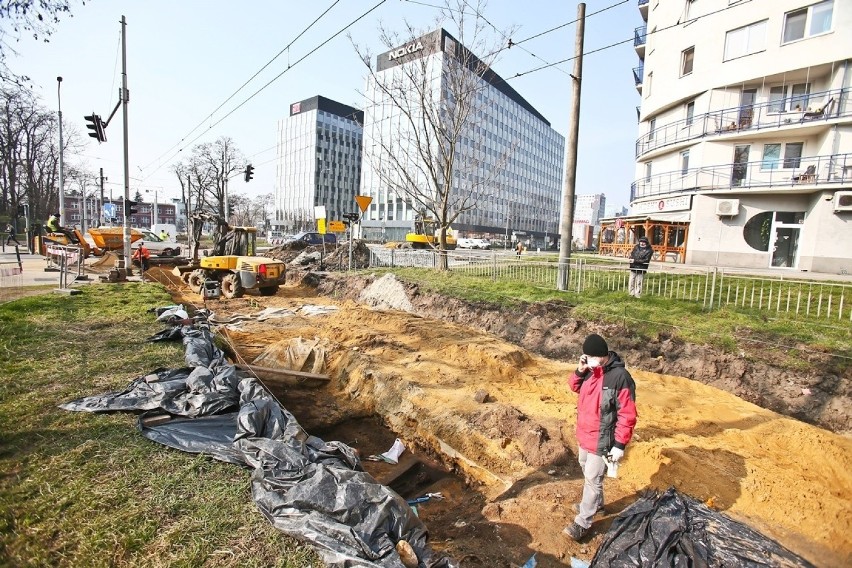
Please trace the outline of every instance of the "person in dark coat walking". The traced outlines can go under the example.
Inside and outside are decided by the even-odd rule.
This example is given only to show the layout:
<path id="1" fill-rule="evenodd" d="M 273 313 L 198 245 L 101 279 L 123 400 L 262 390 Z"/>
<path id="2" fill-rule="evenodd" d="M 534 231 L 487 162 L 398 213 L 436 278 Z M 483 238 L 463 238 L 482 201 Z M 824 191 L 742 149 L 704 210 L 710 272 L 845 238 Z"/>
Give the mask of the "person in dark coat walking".
<path id="1" fill-rule="evenodd" d="M 643 236 L 639 238 L 636 245 L 630 253 L 630 274 L 628 286 L 628 291 L 630 295 L 636 298 L 640 298 L 642 292 L 644 277 L 649 267 L 650 261 L 653 255 L 653 250 L 647 238 Z"/>
<path id="2" fill-rule="evenodd" d="M 17 246 L 21 246 L 21 243 L 17 239 L 15 230 L 12 224 L 9 222 L 6 226 L 7 239 L 6 237 L 5 245 L 10 245 L 10 241 L 13 240 Z"/>

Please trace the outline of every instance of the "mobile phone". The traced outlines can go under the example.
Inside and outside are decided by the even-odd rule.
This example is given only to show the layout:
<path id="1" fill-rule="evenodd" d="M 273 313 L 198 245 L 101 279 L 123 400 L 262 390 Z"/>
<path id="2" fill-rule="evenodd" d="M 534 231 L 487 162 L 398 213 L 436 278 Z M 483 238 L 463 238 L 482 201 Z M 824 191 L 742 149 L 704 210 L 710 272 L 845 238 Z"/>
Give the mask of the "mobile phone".
<path id="1" fill-rule="evenodd" d="M 587 364 L 587 357 L 586 355 L 582 355 L 580 359 L 580 362 L 583 364 Z"/>

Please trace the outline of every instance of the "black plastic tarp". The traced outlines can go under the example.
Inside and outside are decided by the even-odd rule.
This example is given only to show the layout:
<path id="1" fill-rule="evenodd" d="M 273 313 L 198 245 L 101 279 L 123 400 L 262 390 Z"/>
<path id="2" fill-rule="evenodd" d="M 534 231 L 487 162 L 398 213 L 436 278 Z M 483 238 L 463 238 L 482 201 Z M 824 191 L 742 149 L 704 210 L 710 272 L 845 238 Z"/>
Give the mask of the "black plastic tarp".
<path id="1" fill-rule="evenodd" d="M 592 560 L 590 568 L 642 567 L 653 568 L 672 568 L 791 567 L 812 567 L 812 565 L 774 541 L 696 500 L 686 496 L 671 488 L 662 494 L 649 494 L 639 499 L 616 518 Z"/>
<path id="2" fill-rule="evenodd" d="M 125 390 L 74 400 L 60 406 L 67 410 L 96 412 L 115 411 L 145 411 L 137 423 L 144 437 L 182 451 L 206 454 L 220 460 L 252 469 L 252 493 L 259 510 L 282 532 L 313 544 L 327 565 L 338 567 L 369 567 L 404 568 L 395 547 L 398 541 L 407 540 L 425 568 L 455 568 L 453 560 L 434 554 L 428 545 L 425 527 L 403 498 L 365 473 L 354 450 L 342 442 L 326 442 L 307 433 L 256 379 L 242 378 L 215 345 L 208 329 L 187 326 L 159 333 L 151 340 L 183 339 L 187 368 L 159 369 L 135 380 Z M 165 412 L 173 418 L 159 424 L 145 419 L 155 415 L 159 418 Z"/>

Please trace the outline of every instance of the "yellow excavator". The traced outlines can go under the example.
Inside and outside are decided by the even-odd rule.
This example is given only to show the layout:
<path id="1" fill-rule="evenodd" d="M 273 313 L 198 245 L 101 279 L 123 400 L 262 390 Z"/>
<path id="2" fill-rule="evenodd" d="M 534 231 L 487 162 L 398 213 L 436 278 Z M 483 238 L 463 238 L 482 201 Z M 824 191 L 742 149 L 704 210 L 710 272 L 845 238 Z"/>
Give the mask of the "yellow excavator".
<path id="1" fill-rule="evenodd" d="M 414 231 L 406 234 L 406 241 L 413 249 L 421 249 L 438 248 L 440 239 L 439 234 L 440 229 L 438 223 L 432 218 L 421 215 L 417 215 L 414 222 Z M 457 246 L 457 241 L 455 237 L 451 235 L 448 229 L 445 241 L 447 250 L 454 250 Z"/>
<path id="2" fill-rule="evenodd" d="M 273 296 L 278 290 L 280 285 L 285 284 L 286 268 L 282 261 L 268 257 L 256 256 L 256 227 L 231 227 L 222 219 L 205 214 L 193 215 L 194 251 L 191 264 L 175 267 L 173 273 L 183 278 L 193 291 L 200 294 L 205 293 L 210 283 L 218 287 L 225 298 L 238 298 L 244 295 L 246 290 L 257 290 L 262 296 Z M 215 222 L 214 235 L 214 247 L 210 254 L 198 258 L 198 243 L 201 233 L 201 229 L 205 222 Z"/>

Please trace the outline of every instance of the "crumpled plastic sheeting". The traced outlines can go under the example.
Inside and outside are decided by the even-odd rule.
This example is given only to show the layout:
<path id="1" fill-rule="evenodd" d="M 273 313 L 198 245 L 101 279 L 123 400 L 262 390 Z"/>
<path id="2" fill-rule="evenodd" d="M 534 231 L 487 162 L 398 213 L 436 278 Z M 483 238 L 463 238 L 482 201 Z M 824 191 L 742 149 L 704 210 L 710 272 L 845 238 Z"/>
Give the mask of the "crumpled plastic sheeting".
<path id="1" fill-rule="evenodd" d="M 592 560 L 590 568 L 640 566 L 652 568 L 687 567 L 719 568 L 737 566 L 807 567 L 814 568 L 811 564 L 772 540 L 694 499 L 684 496 L 671 487 L 664 494 L 643 496 L 616 518 Z"/>
<path id="2" fill-rule="evenodd" d="M 308 372 L 317 374 L 325 373 L 326 357 L 325 347 L 320 344 L 320 339 L 308 340 L 299 337 L 288 340 L 283 340 L 269 344 L 252 362 L 254 365 Z"/>
<path id="3" fill-rule="evenodd" d="M 452 560 L 436 554 L 428 547 L 426 530 L 405 500 L 362 470 L 359 459 L 352 448 L 341 442 L 326 442 L 307 433 L 287 410 L 281 407 L 268 391 L 253 378 L 240 379 L 219 349 L 214 346 L 208 330 L 183 327 L 181 331 L 186 349 L 187 369 L 161 370 L 135 380 L 123 391 L 80 399 L 61 406 L 68 410 L 95 411 L 120 410 L 149 410 L 140 416 L 138 426 L 145 437 L 170 447 L 193 453 L 204 453 L 222 461 L 252 468 L 252 493 L 258 507 L 274 526 L 286 534 L 312 543 L 328 566 L 343 568 L 369 567 L 404 568 L 395 547 L 399 540 L 407 540 L 417 554 L 421 565 L 430 568 L 457 568 Z M 164 411 L 179 416 L 164 423 L 145 425 L 145 417 Z"/>

